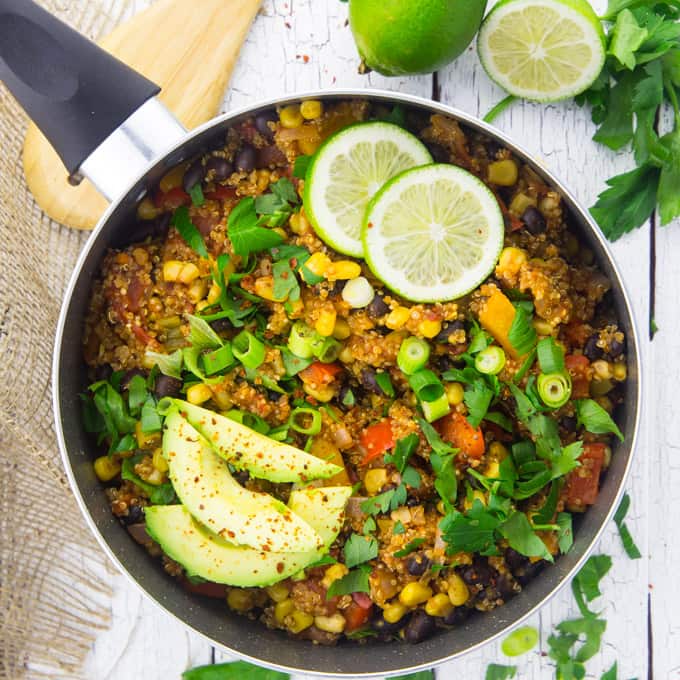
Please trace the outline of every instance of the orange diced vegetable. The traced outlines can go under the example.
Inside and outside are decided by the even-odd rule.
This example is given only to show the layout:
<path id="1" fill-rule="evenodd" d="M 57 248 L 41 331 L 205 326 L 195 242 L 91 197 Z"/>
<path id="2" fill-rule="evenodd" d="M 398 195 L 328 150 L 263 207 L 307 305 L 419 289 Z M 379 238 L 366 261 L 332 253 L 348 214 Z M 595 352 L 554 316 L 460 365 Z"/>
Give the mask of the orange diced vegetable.
<path id="1" fill-rule="evenodd" d="M 362 465 L 365 465 L 374 459 L 382 455 L 395 446 L 395 440 L 390 419 L 385 419 L 366 428 L 360 438 L 360 442 L 366 453 L 362 461 Z"/>
<path id="2" fill-rule="evenodd" d="M 482 327 L 491 334 L 510 356 L 516 359 L 519 358 L 519 354 L 512 344 L 509 339 L 509 334 L 514 318 L 516 311 L 510 300 L 500 290 L 495 289 L 491 295 L 484 301 L 478 315 L 479 321 Z"/>
<path id="3" fill-rule="evenodd" d="M 587 398 L 590 396 L 590 361 L 583 355 L 569 355 L 565 357 L 565 366 L 572 379 L 572 399 Z"/>
<path id="4" fill-rule="evenodd" d="M 481 428 L 474 428 L 463 415 L 457 412 L 451 412 L 437 421 L 435 427 L 443 439 L 451 444 L 465 454 L 470 458 L 480 459 L 483 455 L 485 450 L 484 438 Z"/>
<path id="5" fill-rule="evenodd" d="M 585 506 L 594 504 L 598 494 L 600 473 L 604 462 L 605 452 L 605 444 L 599 443 L 590 443 L 584 445 L 582 454 L 579 458 L 581 466 L 571 471 L 568 476 L 566 487 L 566 504 L 569 509 L 575 511 L 585 511 Z"/>
<path id="6" fill-rule="evenodd" d="M 329 363 L 315 362 L 300 372 L 299 376 L 302 381 L 307 384 L 319 386 L 325 386 L 331 383 L 342 370 L 342 366 L 336 363 Z"/>

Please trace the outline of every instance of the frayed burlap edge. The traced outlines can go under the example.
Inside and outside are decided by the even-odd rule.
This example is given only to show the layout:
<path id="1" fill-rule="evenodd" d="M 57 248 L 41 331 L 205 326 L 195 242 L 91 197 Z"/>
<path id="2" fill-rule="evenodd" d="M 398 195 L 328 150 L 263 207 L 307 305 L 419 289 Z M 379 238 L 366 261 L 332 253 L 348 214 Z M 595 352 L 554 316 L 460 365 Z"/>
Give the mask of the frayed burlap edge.
<path id="1" fill-rule="evenodd" d="M 108 566 L 81 516 L 70 491 L 58 452 L 52 421 L 50 378 L 53 337 L 62 296 L 77 256 L 88 235 L 68 229 L 47 219 L 37 208 L 24 183 L 20 150 L 28 120 L 0 85 L 0 680 L 82 678 L 82 664 L 98 631 L 109 625 L 110 596 Z M 131 11 L 131 0 L 43 0 L 43 5 L 89 37 L 97 39 Z"/>

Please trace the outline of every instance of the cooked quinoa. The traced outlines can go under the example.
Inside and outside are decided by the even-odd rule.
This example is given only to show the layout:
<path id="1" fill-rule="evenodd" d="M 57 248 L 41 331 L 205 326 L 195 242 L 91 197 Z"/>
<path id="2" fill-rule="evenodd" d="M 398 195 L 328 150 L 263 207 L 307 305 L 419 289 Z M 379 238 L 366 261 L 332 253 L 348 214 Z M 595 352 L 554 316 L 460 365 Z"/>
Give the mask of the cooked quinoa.
<path id="1" fill-rule="evenodd" d="M 304 248 L 312 258 L 321 253 L 337 266 L 355 262 L 376 293 L 370 304 L 355 310 L 341 297 L 346 280 L 323 277 L 313 284 L 299 278 L 300 299 L 292 302 L 273 295 L 275 253 L 265 249 L 246 260 L 235 254 L 227 234 L 228 215 L 243 197 L 265 195 L 273 184 L 286 177 L 301 196 L 304 181 L 293 174 L 297 157 L 312 154 L 324 138 L 351 123 L 388 116 L 389 110 L 357 100 L 318 107 L 319 115 L 310 121 L 279 110 L 231 127 L 222 146 L 169 172 L 138 208 L 139 233 L 151 234 L 143 240 L 106 254 L 92 292 L 83 338 L 84 355 L 93 381 L 108 380 L 126 401 L 132 378 L 142 375 L 155 397 L 176 396 L 222 413 L 252 414 L 251 422 L 270 431 L 284 428 L 301 403 L 320 413 L 320 430 L 310 437 L 291 428 L 284 431 L 289 443 L 341 464 L 343 471 L 325 483 L 354 485 L 341 533 L 330 549 L 331 560 L 267 588 L 239 588 L 188 579 L 181 565 L 164 556 L 163 569 L 199 596 L 220 597 L 231 610 L 317 644 L 333 644 L 343 637 L 423 640 L 440 627 L 457 626 L 473 612 L 492 610 L 516 595 L 549 561 L 514 550 L 506 538 L 498 537 L 492 551 L 451 550 L 441 523 L 445 515 L 488 505 L 491 491 L 480 479 L 498 477 L 500 464 L 515 453 L 514 445 L 537 437 L 520 417 L 510 385 L 529 391 L 541 368 L 509 354 L 498 377 L 499 392 L 491 408 L 498 418 L 469 425 L 470 385 L 446 378 L 446 373 L 463 367 L 485 311 L 499 297 L 527 303 L 538 340 L 551 336 L 563 354 L 572 398 L 547 414 L 556 424 L 562 448 L 582 441 L 581 463 L 558 484 L 550 515 L 536 534 L 551 557 L 560 554 L 558 515 L 583 512 L 594 502 L 611 455 L 610 435 L 588 433 L 576 416 L 576 399 L 591 399 L 611 415 L 621 401 L 626 373 L 625 339 L 608 300 L 609 283 L 581 241 L 560 195 L 506 148 L 444 116 L 407 111 L 406 126 L 426 144 L 436 161 L 461 166 L 485 181 L 498 200 L 505 218 L 505 248 L 496 269 L 471 295 L 449 302 L 416 305 L 386 289 L 365 264 L 334 252 L 318 238 L 299 203 L 276 228 L 286 245 Z M 149 351 L 168 355 L 190 345 L 189 315 L 215 317 L 222 292 L 215 270 L 228 254 L 236 306 L 245 314 L 236 326 L 227 314 L 209 324 L 225 340 L 247 328 L 266 346 L 264 357 L 255 372 L 239 365 L 209 381 L 162 375 Z M 143 508 L 152 503 L 150 490 L 168 487 L 168 467 L 160 453 L 161 432 L 147 434 L 137 425 L 130 447 L 105 455 L 109 440 L 93 446 L 96 473 L 106 483 L 112 511 L 154 555 L 161 550 L 143 531 Z M 437 489 L 431 443 L 419 424 L 422 413 L 415 394 L 397 361 L 400 346 L 407 337 L 423 338 L 431 348 L 427 366 L 444 384 L 450 412 L 432 424 L 444 442 L 458 449 L 453 462 L 459 495 L 448 508 Z M 338 344 L 332 363 L 312 362 L 291 377 L 283 353 L 294 323 L 302 323 Z M 329 587 L 348 573 L 342 548 L 352 534 L 369 535 L 377 544 L 377 556 L 368 560 L 368 590 L 327 597 Z M 201 257 L 171 224 L 170 216 L 183 206 L 204 241 L 210 258 Z M 389 452 L 412 433 L 418 438 L 408 464 L 420 482 L 407 484 Z M 240 472 L 234 476 L 246 487 L 288 501 L 292 485 L 271 483 Z M 554 486 L 549 479 L 530 496 L 512 502 L 525 516 L 544 508 Z M 366 500 L 403 488 L 403 502 L 379 512 L 366 512 Z M 511 183 L 488 181 L 507 162 L 516 166 L 517 179 Z M 199 207 L 187 193 L 190 172 L 205 199 Z M 381 423 L 390 445 L 371 437 Z M 132 473 L 121 477 L 121 463 L 132 459 Z"/>

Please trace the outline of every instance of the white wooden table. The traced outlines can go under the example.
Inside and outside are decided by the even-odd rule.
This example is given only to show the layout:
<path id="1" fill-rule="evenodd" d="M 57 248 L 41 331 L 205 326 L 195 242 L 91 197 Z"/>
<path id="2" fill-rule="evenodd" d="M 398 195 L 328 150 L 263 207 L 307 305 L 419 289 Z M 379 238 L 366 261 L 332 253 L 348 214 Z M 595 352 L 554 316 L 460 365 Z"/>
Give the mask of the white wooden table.
<path id="1" fill-rule="evenodd" d="M 680 224 L 664 229 L 652 223 L 612 246 L 630 294 L 641 335 L 641 346 L 645 376 L 642 429 L 628 489 L 633 500 L 627 521 L 644 558 L 633 562 L 624 553 L 614 525 L 608 527 L 597 549 L 614 557 L 613 569 L 603 582 L 602 606 L 609 624 L 600 653 L 588 663 L 588 677 L 598 678 L 617 659 L 620 678 L 680 678 L 680 580 L 676 572 L 680 561 L 680 529 L 675 522 L 680 495 L 680 406 L 675 400 L 680 382 L 680 316 L 677 312 L 680 283 Z M 225 110 L 264 98 L 317 88 L 375 87 L 437 98 L 469 113 L 482 115 L 505 95 L 486 78 L 473 49 L 435 76 L 391 79 L 357 75 L 358 59 L 347 22 L 347 5 L 337 0 L 266 0 L 244 48 L 223 106 Z M 96 680 L 176 680 L 186 668 L 226 658 L 149 602 L 121 576 L 113 576 L 112 628 L 100 634 L 87 661 L 86 677 Z M 632 166 L 630 153 L 613 154 L 590 140 L 594 130 L 587 112 L 572 104 L 549 105 L 517 104 L 498 118 L 495 124 L 562 178 L 584 205 L 591 205 L 608 177 Z M 542 654 L 553 625 L 577 613 L 568 587 L 528 623 L 541 629 L 541 647 L 518 660 L 519 678 L 541 679 L 555 677 L 549 659 Z M 509 663 L 495 643 L 437 670 L 437 678 L 482 679 L 488 662 Z M 659 329 L 651 343 L 648 331 L 653 314 Z M 596 10 L 604 9 L 606 0 L 593 0 Z M 140 8 L 147 2 L 136 0 Z"/>

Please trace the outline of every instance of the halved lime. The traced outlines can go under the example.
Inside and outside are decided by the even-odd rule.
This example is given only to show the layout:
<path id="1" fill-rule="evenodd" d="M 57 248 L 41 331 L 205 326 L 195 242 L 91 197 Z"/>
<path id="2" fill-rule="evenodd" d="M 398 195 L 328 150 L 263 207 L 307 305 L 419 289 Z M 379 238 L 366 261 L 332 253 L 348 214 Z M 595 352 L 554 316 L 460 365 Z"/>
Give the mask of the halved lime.
<path id="1" fill-rule="evenodd" d="M 484 21 L 478 35 L 477 45 L 481 62 L 491 79 L 514 96 L 540 101 L 555 101 L 575 96 L 589 87 L 599 75 L 605 62 L 605 37 L 601 23 L 587 0 L 505 0 L 496 5 Z"/>
<path id="2" fill-rule="evenodd" d="M 397 125 L 383 122 L 366 122 L 345 128 L 329 138 L 318 150 L 306 174 L 304 198 L 305 211 L 319 237 L 326 243 L 338 251 L 356 257 L 363 257 L 363 249 L 361 241 L 361 225 L 367 203 L 378 190 L 390 179 L 406 169 L 432 162 L 432 158 L 424 145 L 416 137 Z"/>
<path id="3" fill-rule="evenodd" d="M 475 176 L 455 165 L 433 164 L 403 172 L 385 185 L 371 201 L 366 211 L 362 232 L 366 260 L 374 274 L 392 290 L 411 301 L 431 302 L 455 299 L 475 288 L 485 279 L 494 267 L 503 245 L 504 235 L 504 222 L 497 200 L 489 189 Z"/>

